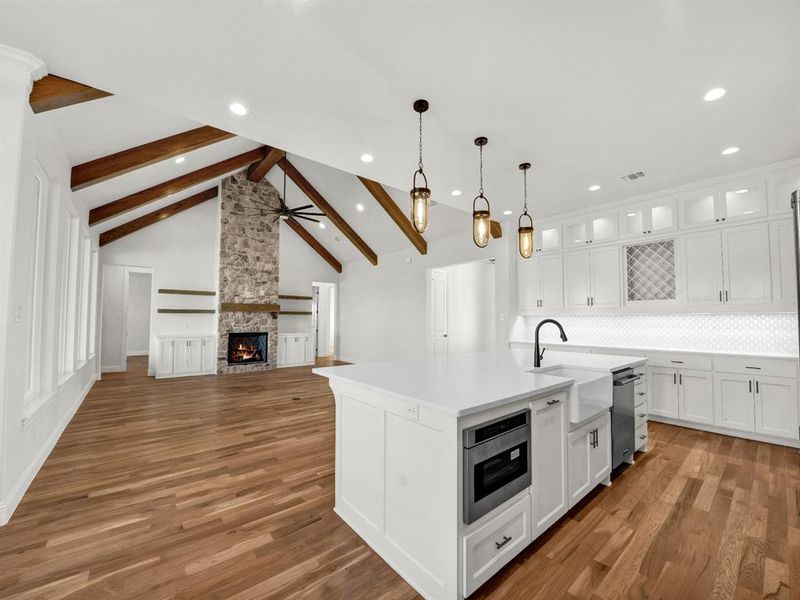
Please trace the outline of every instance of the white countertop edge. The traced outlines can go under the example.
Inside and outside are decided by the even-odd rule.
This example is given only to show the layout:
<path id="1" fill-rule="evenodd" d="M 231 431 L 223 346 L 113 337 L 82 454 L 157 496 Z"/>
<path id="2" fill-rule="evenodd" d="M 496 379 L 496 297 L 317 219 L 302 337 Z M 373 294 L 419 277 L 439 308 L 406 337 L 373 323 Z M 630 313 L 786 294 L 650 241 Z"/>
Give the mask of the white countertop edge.
<path id="1" fill-rule="evenodd" d="M 761 353 L 729 352 L 694 350 L 668 349 L 649 347 L 639 347 L 572 343 L 568 342 L 566 343 L 540 340 L 540 345 L 546 345 L 552 348 L 563 345 L 568 348 L 595 348 L 602 349 L 607 348 L 617 350 L 629 350 L 635 352 L 657 352 L 671 354 L 709 355 L 714 356 L 749 357 L 769 359 L 798 360 L 798 355 L 778 353 Z M 535 341 L 523 339 L 510 339 L 509 344 L 524 344 L 533 345 Z"/>
<path id="2" fill-rule="evenodd" d="M 556 382 L 508 397 L 460 409 L 454 409 L 388 390 L 374 385 L 361 382 L 345 376 L 338 375 L 327 371 L 336 367 L 321 367 L 312 369 L 312 373 L 329 379 L 340 381 L 399 400 L 413 403 L 431 410 L 437 412 L 458 418 L 486 411 L 490 409 L 526 399 L 534 399 L 539 396 L 544 395 L 567 388 L 573 384 L 574 380 L 555 376 L 548 376 Z"/>

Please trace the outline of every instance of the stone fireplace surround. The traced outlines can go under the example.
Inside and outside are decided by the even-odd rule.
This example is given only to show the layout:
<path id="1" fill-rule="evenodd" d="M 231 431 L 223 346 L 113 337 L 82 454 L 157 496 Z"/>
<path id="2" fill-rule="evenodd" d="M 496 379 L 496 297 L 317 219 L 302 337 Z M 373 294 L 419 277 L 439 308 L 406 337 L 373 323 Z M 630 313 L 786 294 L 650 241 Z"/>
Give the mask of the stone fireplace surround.
<path id="1" fill-rule="evenodd" d="M 269 210 L 280 206 L 278 191 L 265 179 L 257 183 L 247 180 L 245 171 L 225 178 L 220 185 L 220 245 L 219 268 L 219 305 L 217 365 L 217 373 L 238 373 L 275 369 L 277 358 L 277 313 L 234 310 L 223 310 L 223 304 L 278 304 L 279 222 Z M 229 364 L 227 358 L 228 332 L 268 332 L 267 363 Z"/>

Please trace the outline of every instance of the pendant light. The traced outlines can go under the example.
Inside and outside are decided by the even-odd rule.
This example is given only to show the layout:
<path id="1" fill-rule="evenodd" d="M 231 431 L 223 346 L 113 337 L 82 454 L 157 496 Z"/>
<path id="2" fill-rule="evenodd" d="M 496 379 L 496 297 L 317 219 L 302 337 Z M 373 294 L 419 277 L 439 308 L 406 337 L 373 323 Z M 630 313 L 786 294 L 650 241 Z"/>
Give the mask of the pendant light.
<path id="1" fill-rule="evenodd" d="M 422 114 L 428 110 L 429 106 L 429 102 L 423 99 L 419 99 L 414 102 L 413 107 L 415 111 L 419 114 L 419 155 L 418 170 L 414 173 L 410 195 L 411 199 L 411 220 L 415 230 L 420 233 L 424 233 L 429 225 L 430 201 L 431 193 L 423 170 L 422 151 L 423 144 L 422 139 Z M 417 177 L 421 175 L 423 182 L 423 187 L 417 187 Z"/>
<path id="2" fill-rule="evenodd" d="M 489 244 L 491 226 L 490 219 L 490 207 L 488 199 L 484 196 L 483 183 L 483 147 L 489 142 L 486 137 L 481 136 L 474 140 L 475 145 L 479 147 L 480 173 L 480 183 L 479 194 L 473 199 L 473 240 L 476 245 L 481 248 L 485 247 Z M 485 203 L 485 209 L 478 209 L 477 204 L 480 199 Z"/>
<path id="3" fill-rule="evenodd" d="M 534 230 L 532 217 L 528 214 L 527 205 L 527 172 L 530 168 L 531 164 L 526 162 L 519 165 L 519 169 L 523 171 L 524 189 L 524 206 L 523 211 L 518 220 L 518 240 L 519 252 L 522 257 L 527 259 L 531 257 L 533 252 Z M 523 219 L 527 218 L 527 225 L 523 225 Z"/>

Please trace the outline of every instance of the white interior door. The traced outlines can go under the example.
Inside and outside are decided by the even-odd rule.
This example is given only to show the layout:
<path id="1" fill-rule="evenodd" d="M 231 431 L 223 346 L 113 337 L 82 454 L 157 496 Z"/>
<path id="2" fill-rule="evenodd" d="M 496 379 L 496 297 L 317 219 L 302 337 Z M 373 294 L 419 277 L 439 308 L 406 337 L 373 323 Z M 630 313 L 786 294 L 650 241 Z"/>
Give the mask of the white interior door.
<path id="1" fill-rule="evenodd" d="M 336 311 L 336 285 L 332 283 L 314 283 L 314 288 L 316 292 L 316 355 L 320 357 L 329 357 L 335 355 L 335 325 L 336 321 L 335 317 Z"/>
<path id="2" fill-rule="evenodd" d="M 440 270 L 432 270 L 431 275 L 431 291 L 432 339 L 433 347 L 432 352 L 433 356 L 441 356 L 447 354 L 447 275 L 446 271 Z"/>

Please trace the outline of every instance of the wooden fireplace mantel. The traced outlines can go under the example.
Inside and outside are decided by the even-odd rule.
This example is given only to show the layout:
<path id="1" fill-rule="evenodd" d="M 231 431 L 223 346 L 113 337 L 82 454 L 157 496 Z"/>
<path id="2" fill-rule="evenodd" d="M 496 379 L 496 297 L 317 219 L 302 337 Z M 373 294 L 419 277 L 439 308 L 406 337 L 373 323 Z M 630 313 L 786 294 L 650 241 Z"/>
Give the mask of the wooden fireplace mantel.
<path id="1" fill-rule="evenodd" d="M 280 305 L 268 303 L 220 303 L 220 312 L 278 312 L 280 309 Z"/>

